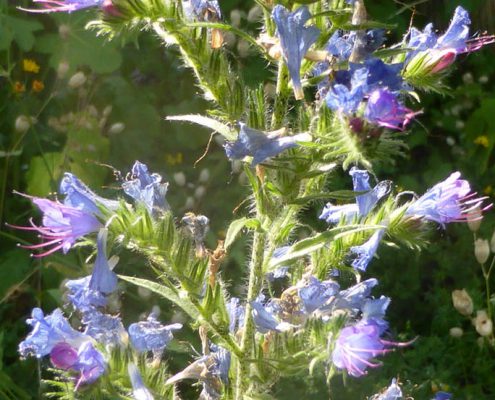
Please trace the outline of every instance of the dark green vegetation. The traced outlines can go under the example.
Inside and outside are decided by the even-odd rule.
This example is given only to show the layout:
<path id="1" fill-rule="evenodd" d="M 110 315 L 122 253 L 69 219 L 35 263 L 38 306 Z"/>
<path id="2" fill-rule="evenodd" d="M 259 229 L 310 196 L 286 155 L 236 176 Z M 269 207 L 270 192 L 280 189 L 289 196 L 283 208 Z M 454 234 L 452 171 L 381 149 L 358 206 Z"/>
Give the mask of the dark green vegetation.
<path id="1" fill-rule="evenodd" d="M 0 399 L 36 398 L 43 389 L 37 388 L 39 369 L 34 360 L 18 361 L 17 344 L 27 331 L 24 321 L 35 304 L 50 310 L 63 302 L 59 288 L 63 279 L 81 276 L 81 254 L 58 255 L 42 260 L 30 259 L 27 251 L 15 247 L 15 243 L 35 241 L 33 237 L 3 227 L 4 221 L 24 226 L 32 211 L 28 201 L 12 194 L 12 190 L 43 196 L 56 191 L 61 172 L 69 169 L 101 193 L 116 191 L 111 166 L 125 173 L 137 158 L 171 182 L 168 199 L 176 213 L 189 209 L 206 214 L 212 222 L 210 246 L 220 237 L 228 219 L 243 197 L 243 179 L 235 169 L 229 177 L 225 172 L 231 169 L 221 147 L 213 139 L 206 157 L 193 166 L 207 148 L 209 137 L 205 130 L 191 125 L 166 122 L 164 116 L 200 112 L 209 106 L 197 96 L 192 75 L 180 65 L 172 50 L 163 51 L 158 39 L 146 34 L 131 38 L 124 44 L 118 40 L 108 43 L 83 29 L 92 11 L 65 15 L 35 16 L 16 11 L 14 5 L 0 0 L 0 235 Z M 380 277 L 382 292 L 393 299 L 389 316 L 399 338 L 420 337 L 412 347 L 386 357 L 384 367 L 370 372 L 369 377 L 344 383 L 338 377 L 333 384 L 336 399 L 360 399 L 386 385 L 392 376 L 398 376 L 405 385 L 405 391 L 421 399 L 428 399 L 433 387 L 452 391 L 457 399 L 481 399 L 495 397 L 495 382 L 492 377 L 495 352 L 491 346 L 479 347 L 476 334 L 469 322 L 455 311 L 451 304 L 451 290 L 467 288 L 479 309 L 483 307 L 484 282 L 472 251 L 472 235 L 463 224 L 435 232 L 428 248 L 417 256 L 406 250 L 380 249 L 380 260 L 372 265 L 372 275 Z M 380 177 L 420 192 L 458 168 L 477 190 L 491 196 L 495 189 L 493 150 L 495 143 L 495 107 L 493 47 L 464 58 L 448 83 L 453 88 L 445 98 L 434 94 L 423 102 L 424 115 L 414 125 L 407 140 L 411 151 L 408 159 L 378 171 Z M 478 0 L 453 2 L 436 0 L 399 2 L 369 0 L 368 8 L 374 19 L 397 24 L 406 30 L 412 11 L 401 3 L 418 3 L 415 19 L 425 23 L 433 18 L 436 26 L 444 28 L 455 5 L 461 4 L 476 17 L 472 25 L 479 30 L 493 30 L 494 11 L 489 2 Z M 311 398 L 327 398 L 326 387 L 315 376 L 315 382 L 291 380 L 278 387 L 280 399 L 303 398 L 313 391 Z M 242 65 L 247 84 L 272 75 L 237 43 L 232 46 L 232 56 Z M 240 248 L 233 247 L 229 261 L 222 266 L 225 280 L 235 280 L 234 292 L 241 290 L 245 262 Z M 246 19 L 252 2 L 229 0 L 220 2 L 227 19 L 233 9 L 241 9 L 241 24 L 244 29 L 256 29 L 256 24 Z M 495 220 L 489 213 L 481 227 L 481 236 L 490 238 L 495 227 Z M 128 310 L 131 306 L 137 315 L 148 310 L 137 307 L 136 292 L 129 292 L 123 300 Z M 170 351 L 170 363 L 186 354 L 178 345 Z M 449 328 L 462 326 L 466 334 L 460 338 L 450 337 Z M 130 255 L 120 263 L 129 269 L 141 268 Z M 87 80 L 78 87 L 83 78 L 71 80 L 76 71 L 82 71 Z M 308 218 L 314 218 L 320 210 L 307 210 Z M 31 65 L 23 60 L 33 60 L 39 67 Z"/>

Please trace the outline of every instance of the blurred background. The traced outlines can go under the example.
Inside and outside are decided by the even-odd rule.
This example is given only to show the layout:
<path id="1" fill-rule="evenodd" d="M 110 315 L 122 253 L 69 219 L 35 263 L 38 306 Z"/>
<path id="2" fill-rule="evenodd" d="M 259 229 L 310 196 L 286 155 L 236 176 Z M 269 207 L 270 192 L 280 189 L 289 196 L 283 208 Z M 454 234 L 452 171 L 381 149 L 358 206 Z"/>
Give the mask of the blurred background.
<path id="1" fill-rule="evenodd" d="M 199 96 L 191 73 L 181 65 L 175 48 L 164 49 L 157 38 L 147 33 L 110 42 L 83 28 L 95 16 L 92 10 L 69 14 L 30 14 L 16 10 L 16 6 L 32 7 L 28 2 L 0 0 L 0 399 L 39 399 L 44 390 L 37 360 L 19 360 L 17 345 L 29 331 L 25 321 L 34 305 L 48 311 L 64 303 L 62 281 L 84 275 L 84 250 L 42 259 L 31 259 L 28 251 L 16 247 L 17 243 L 34 243 L 37 238 L 8 228 L 4 224 L 24 225 L 35 212 L 27 199 L 12 194 L 12 190 L 43 197 L 56 191 L 62 172 L 71 171 L 102 195 L 117 195 L 116 174 L 125 176 L 136 159 L 144 162 L 170 182 L 168 199 L 177 217 L 190 210 L 208 216 L 212 224 L 208 239 L 211 248 L 222 235 L 246 194 L 246 180 L 238 165 L 229 163 L 216 136 L 208 147 L 210 132 L 196 126 L 165 121 L 167 115 L 202 113 L 209 107 Z M 432 234 L 431 245 L 420 254 L 405 249 L 381 248 L 368 274 L 380 278 L 379 292 L 393 298 L 388 315 L 396 337 L 402 340 L 418 337 L 414 345 L 384 358 L 384 366 L 359 379 L 334 378 L 330 394 L 333 399 L 362 399 L 387 385 L 392 377 L 399 377 L 407 392 L 418 399 L 429 399 L 436 390 L 452 391 L 456 399 L 495 399 L 495 347 L 480 339 L 469 319 L 459 314 L 452 305 L 451 291 L 465 288 L 474 300 L 475 309 L 483 309 L 485 283 L 473 251 L 473 233 L 463 224 L 455 224 Z M 410 148 L 408 157 L 380 167 L 376 172 L 380 178 L 393 180 L 398 187 L 421 192 L 457 169 L 472 182 L 474 190 L 493 199 L 495 191 L 494 151 L 495 137 L 495 46 L 488 46 L 481 51 L 460 58 L 449 81 L 451 89 L 445 97 L 434 93 L 423 96 L 422 112 L 405 138 Z M 457 5 L 463 5 L 473 16 L 472 32 L 495 32 L 495 0 L 366 0 L 367 8 L 373 19 L 398 25 L 397 32 L 405 32 L 412 22 L 421 29 L 428 21 L 443 31 Z M 251 53 L 247 42 L 226 35 L 226 49 L 241 67 L 244 79 L 251 86 L 263 82 L 270 93 L 273 77 L 264 62 Z M 329 398 L 322 376 L 293 378 L 276 384 L 276 399 Z M 261 12 L 254 2 L 242 0 L 219 0 L 225 18 L 242 29 L 256 33 Z M 222 272 L 224 279 L 232 282 L 232 294 L 242 294 L 245 243 L 236 243 Z M 148 293 L 123 287 L 122 300 L 126 307 L 125 321 L 135 320 L 138 315 L 149 312 L 149 304 L 162 304 Z M 170 366 L 190 358 L 189 350 L 179 343 L 167 352 Z M 124 254 L 118 267 L 124 272 L 147 267 L 132 254 Z M 489 212 L 477 235 L 490 240 L 495 229 L 495 220 Z M 183 317 L 168 305 L 162 305 L 162 320 L 179 320 Z M 184 388 L 184 398 L 194 398 L 194 390 Z M 199 341 L 191 332 L 184 340 Z M 316 218 L 319 211 L 316 207 L 308 216 Z M 389 44 L 402 38 L 391 36 Z"/>

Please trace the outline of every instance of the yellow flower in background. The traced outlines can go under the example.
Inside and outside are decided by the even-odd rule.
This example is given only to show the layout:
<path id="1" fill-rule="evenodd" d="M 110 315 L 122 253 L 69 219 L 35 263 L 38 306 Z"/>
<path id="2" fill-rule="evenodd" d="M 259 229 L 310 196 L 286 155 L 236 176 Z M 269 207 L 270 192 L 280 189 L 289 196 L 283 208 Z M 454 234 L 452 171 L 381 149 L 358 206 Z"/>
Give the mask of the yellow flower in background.
<path id="1" fill-rule="evenodd" d="M 169 165 L 173 166 L 182 164 L 183 160 L 183 155 L 181 152 L 177 152 L 179 153 L 173 154 L 169 153 L 165 154 L 165 162 Z"/>
<path id="2" fill-rule="evenodd" d="M 45 87 L 43 82 L 39 80 L 34 80 L 32 83 L 32 90 L 37 93 L 41 92 L 44 88 Z"/>
<path id="3" fill-rule="evenodd" d="M 485 135 L 480 135 L 482 136 L 478 136 L 474 141 L 475 144 L 482 146 L 486 148 L 488 148 L 489 144 L 489 138 Z"/>
<path id="4" fill-rule="evenodd" d="M 493 187 L 490 185 L 489 185 L 484 188 L 483 192 L 485 195 L 489 195 L 493 193 Z"/>
<path id="5" fill-rule="evenodd" d="M 24 84 L 19 81 L 16 81 L 13 86 L 13 89 L 14 93 L 18 93 L 17 94 L 25 92 L 26 89 Z"/>
<path id="6" fill-rule="evenodd" d="M 34 60 L 28 59 L 23 59 L 23 69 L 25 72 L 29 72 L 37 74 L 39 72 L 40 68 L 40 67 Z"/>

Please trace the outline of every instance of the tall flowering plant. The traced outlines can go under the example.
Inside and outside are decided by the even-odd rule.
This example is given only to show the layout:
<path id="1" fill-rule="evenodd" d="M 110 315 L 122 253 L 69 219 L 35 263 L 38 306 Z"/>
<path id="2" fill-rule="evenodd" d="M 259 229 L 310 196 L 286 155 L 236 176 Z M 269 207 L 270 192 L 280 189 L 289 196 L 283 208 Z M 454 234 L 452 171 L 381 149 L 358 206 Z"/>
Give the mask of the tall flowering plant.
<path id="1" fill-rule="evenodd" d="M 177 384 L 185 380 L 199 383 L 202 399 L 252 399 L 267 396 L 276 381 L 285 376 L 325 372 L 328 384 L 337 373 L 359 378 L 380 365 L 386 353 L 414 343 L 394 340 L 385 315 L 391 299 L 378 293 L 379 280 L 369 275 L 375 255 L 383 242 L 403 244 L 414 250 L 426 244 L 428 228 L 464 220 L 487 207 L 457 171 L 422 194 L 398 193 L 390 181 L 376 179 L 375 167 L 407 152 L 404 132 L 420 114 L 416 100 L 421 90 L 443 90 L 442 80 L 459 54 L 474 51 L 495 39 L 489 36 L 469 36 L 469 13 L 459 6 L 444 34 L 436 34 L 430 23 L 423 31 L 411 27 L 401 42 L 387 46 L 384 24 L 368 20 L 364 0 L 307 1 L 302 6 L 280 1 L 255 1 L 263 9 L 258 38 L 227 23 L 216 0 L 149 0 L 59 1 L 35 0 L 34 12 L 70 12 L 89 7 L 98 7 L 98 18 L 88 26 L 112 37 L 131 29 L 151 30 L 167 45 L 177 46 L 184 64 L 191 68 L 203 93 L 213 108 L 207 115 L 177 115 L 167 119 L 202 125 L 223 137 L 226 158 L 242 162 L 251 190 L 246 215 L 231 222 L 215 249 L 208 249 L 204 242 L 210 221 L 206 216 L 189 213 L 177 217 L 166 200 L 168 183 L 138 160 L 120 183 L 121 192 L 117 199 L 102 198 L 69 172 L 60 183 L 60 200 L 30 198 L 43 214 L 41 222 L 15 228 L 38 232 L 43 243 L 27 247 L 38 257 L 84 245 L 96 248 L 92 273 L 87 276 L 65 282 L 67 304 L 49 313 L 35 307 L 27 322 L 32 329 L 18 347 L 22 357 L 49 358 L 57 378 L 50 383 L 68 398 L 179 398 Z M 261 90 L 244 85 L 235 64 L 223 47 L 225 32 L 241 36 L 276 72 L 276 93 L 271 100 Z M 124 282 L 149 290 L 182 310 L 187 317 L 183 323 L 164 322 L 156 309 L 141 320 L 124 325 L 125 310 L 112 308 Z M 232 244 L 243 234 L 252 242 L 245 262 L 247 287 L 241 298 L 234 297 L 222 277 L 222 262 L 229 254 Z M 166 368 L 167 348 L 172 340 L 181 336 L 186 324 L 198 334 L 202 344 L 193 361 L 174 371 Z M 127 248 L 147 260 L 148 269 L 132 275 L 121 275 L 115 254 Z M 372 398 L 397 399 L 403 395 L 395 378 L 390 387 Z M 301 221 L 301 210 L 310 208 L 325 225 Z M 336 187 L 334 176 L 340 169 L 351 176 L 345 189 Z"/>

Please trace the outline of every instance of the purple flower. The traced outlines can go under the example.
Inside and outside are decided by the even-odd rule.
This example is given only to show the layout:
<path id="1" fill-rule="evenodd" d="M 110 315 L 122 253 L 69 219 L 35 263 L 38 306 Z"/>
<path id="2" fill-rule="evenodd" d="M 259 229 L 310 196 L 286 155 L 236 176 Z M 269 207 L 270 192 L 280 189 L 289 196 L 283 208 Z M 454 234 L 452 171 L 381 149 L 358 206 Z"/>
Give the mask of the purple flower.
<path id="1" fill-rule="evenodd" d="M 236 333 L 237 329 L 243 326 L 245 313 L 245 308 L 239 304 L 239 298 L 232 297 L 226 305 L 227 310 L 229 317 L 229 333 Z"/>
<path id="2" fill-rule="evenodd" d="M 153 400 L 154 398 L 148 388 L 145 386 L 141 376 L 137 368 L 134 363 L 128 363 L 128 372 L 132 387 L 133 391 L 133 398 L 136 400 Z"/>
<path id="3" fill-rule="evenodd" d="M 364 244 L 357 246 L 353 246 L 350 250 L 353 254 L 357 256 L 352 263 L 353 269 L 361 271 L 366 271 L 368 265 L 370 261 L 371 261 L 377 250 L 381 240 L 385 232 L 385 229 L 378 229 Z"/>
<path id="4" fill-rule="evenodd" d="M 127 335 L 120 317 L 104 314 L 94 309 L 89 312 L 86 312 L 83 316 L 82 322 L 86 327 L 84 333 L 93 338 L 99 343 L 106 345 L 117 345 L 122 343 L 122 338 Z"/>
<path id="5" fill-rule="evenodd" d="M 272 331 L 283 332 L 288 330 L 293 326 L 290 324 L 285 322 L 281 322 L 275 315 L 274 305 L 268 302 L 265 306 L 258 300 L 251 302 L 252 312 L 253 318 L 258 331 L 263 334 Z"/>
<path id="6" fill-rule="evenodd" d="M 97 254 L 93 270 L 89 284 L 89 289 L 100 292 L 107 295 L 115 291 L 117 284 L 117 276 L 110 268 L 107 258 L 106 252 L 106 248 L 108 229 L 101 229 L 98 235 L 97 242 Z"/>
<path id="7" fill-rule="evenodd" d="M 227 157 L 231 160 L 239 160 L 249 156 L 253 158 L 251 164 L 253 167 L 268 158 L 273 157 L 286 150 L 297 146 L 297 141 L 310 141 L 310 135 L 303 133 L 292 136 L 287 136 L 281 137 L 278 132 L 268 135 L 263 132 L 250 128 L 245 124 L 241 122 L 239 136 L 235 142 L 227 142 L 224 146 Z"/>
<path id="8" fill-rule="evenodd" d="M 50 359 L 53 365 L 57 368 L 65 370 L 69 369 L 76 363 L 78 359 L 77 350 L 70 345 L 66 342 L 58 342 L 53 348 L 50 353 Z"/>
<path id="9" fill-rule="evenodd" d="M 357 109 L 363 99 L 367 89 L 368 70 L 365 68 L 361 68 L 355 70 L 351 77 L 349 85 L 338 83 L 332 86 L 328 92 L 325 99 L 328 107 L 333 110 L 342 112 L 347 115 L 353 114 Z"/>
<path id="10" fill-rule="evenodd" d="M 388 322 L 384 320 L 385 314 L 388 307 L 391 301 L 390 297 L 382 296 L 377 299 L 367 299 L 364 304 L 362 308 L 362 319 L 366 321 L 372 321 L 375 325 L 379 327 L 380 333 L 384 333 L 388 328 Z"/>
<path id="11" fill-rule="evenodd" d="M 371 290 L 379 283 L 375 278 L 370 278 L 338 293 L 328 307 L 331 311 L 342 310 L 349 310 L 355 313 L 362 310 L 371 294 Z"/>
<path id="12" fill-rule="evenodd" d="M 371 397 L 370 400 L 401 400 L 403 397 L 402 392 L 398 384 L 397 385 L 397 380 L 394 378 L 391 383 L 389 387 L 383 392 L 379 394 L 377 394 Z"/>
<path id="13" fill-rule="evenodd" d="M 302 6 L 292 13 L 284 7 L 280 5 L 276 5 L 273 9 L 272 16 L 277 27 L 277 33 L 279 38 L 283 56 L 286 62 L 292 82 L 296 100 L 304 99 L 304 95 L 300 79 L 300 73 L 301 63 L 303 58 L 309 49 L 316 41 L 321 33 L 315 26 L 305 26 L 306 22 L 312 17 L 306 6 Z"/>
<path id="14" fill-rule="evenodd" d="M 34 3 L 40 4 L 43 8 L 39 9 L 27 9 L 19 7 L 20 10 L 36 13 L 66 12 L 70 13 L 70 12 L 92 7 L 98 7 L 103 5 L 106 0 L 33 0 Z"/>
<path id="15" fill-rule="evenodd" d="M 443 226 L 447 223 L 454 222 L 466 221 L 469 211 L 480 207 L 485 198 L 476 198 L 475 193 L 471 193 L 470 185 L 468 181 L 460 179 L 460 172 L 454 172 L 445 180 L 437 184 L 430 189 L 422 196 L 411 204 L 406 211 L 407 215 L 425 218 L 425 219 L 436 222 Z M 491 204 L 483 209 L 491 208 Z"/>
<path id="16" fill-rule="evenodd" d="M 371 188 L 369 181 L 369 173 L 365 170 L 360 170 L 353 166 L 349 172 L 352 178 L 354 191 L 359 192 L 368 192 L 363 194 L 356 196 L 356 204 L 349 204 L 336 206 L 328 202 L 322 211 L 322 212 L 319 218 L 324 220 L 328 223 L 337 223 L 342 219 L 346 221 L 350 221 L 356 215 L 363 217 L 367 216 L 380 199 L 389 193 L 390 189 L 390 182 L 386 181 L 379 182 L 374 188 Z"/>
<path id="17" fill-rule="evenodd" d="M 403 130 L 405 127 L 417 113 L 416 113 L 402 105 L 395 94 L 387 90 L 379 89 L 371 93 L 368 100 L 364 115 L 369 122 L 392 129 Z"/>
<path id="18" fill-rule="evenodd" d="M 65 342 L 75 347 L 79 347 L 80 344 L 88 340 L 88 337 L 72 328 L 60 309 L 56 309 L 49 315 L 45 317 L 43 311 L 39 308 L 32 309 L 32 318 L 26 320 L 27 324 L 32 326 L 32 330 L 25 340 L 20 343 L 18 350 L 22 357 L 33 355 L 39 358 L 49 354 L 58 343 Z"/>
<path id="19" fill-rule="evenodd" d="M 338 293 L 340 287 L 337 283 L 331 280 L 323 281 L 323 282 L 312 276 L 310 276 L 306 284 L 298 289 L 298 295 L 302 302 L 305 311 L 308 315 L 322 306 L 333 296 Z"/>
<path id="20" fill-rule="evenodd" d="M 78 348 L 77 362 L 70 368 L 80 373 L 80 375 L 77 381 L 75 389 L 77 390 L 80 385 L 92 383 L 105 373 L 107 364 L 101 353 L 93 347 L 92 342 L 86 342 Z"/>
<path id="21" fill-rule="evenodd" d="M 167 345 L 173 338 L 172 331 L 177 330 L 182 328 L 182 324 L 179 323 L 163 326 L 156 318 L 154 314 L 150 314 L 146 321 L 139 321 L 141 322 L 131 324 L 128 329 L 131 342 L 134 348 L 139 352 L 152 351 L 157 354 L 161 353 Z"/>
<path id="22" fill-rule="evenodd" d="M 367 367 L 377 367 L 381 365 L 380 363 L 371 361 L 376 357 L 391 351 L 390 346 L 397 346 L 402 344 L 385 341 L 380 338 L 380 328 L 375 324 L 371 322 L 366 322 L 343 328 L 340 333 L 336 341 L 332 356 L 333 364 L 339 369 L 345 369 L 351 376 L 358 377 L 365 375 Z"/>
<path id="23" fill-rule="evenodd" d="M 107 297 L 100 291 L 90 289 L 89 284 L 90 284 L 91 276 L 87 276 L 76 280 L 69 280 L 65 283 L 65 287 L 69 290 L 67 296 L 69 300 L 75 308 L 83 313 L 94 310 L 97 307 L 104 307 L 107 303 Z"/>
<path id="24" fill-rule="evenodd" d="M 117 201 L 106 199 L 97 195 L 92 191 L 74 175 L 70 173 L 65 173 L 60 185 L 59 192 L 65 196 L 64 205 L 82 210 L 88 213 L 96 215 L 100 215 L 100 211 L 97 205 L 100 205 L 110 210 L 116 210 L 119 206 L 119 202 Z"/>
<path id="25" fill-rule="evenodd" d="M 131 197 L 137 202 L 144 205 L 150 213 L 158 211 L 165 211 L 169 209 L 169 206 L 165 198 L 168 188 L 168 183 L 161 183 L 162 177 L 156 173 L 150 174 L 146 165 L 136 160 L 131 171 L 131 178 L 122 184 L 122 187 L 125 193 Z"/>
<path id="26" fill-rule="evenodd" d="M 77 239 L 90 233 L 98 231 L 102 225 L 94 215 L 83 210 L 61 204 L 57 201 L 34 197 L 20 194 L 28 198 L 43 212 L 42 226 L 37 226 L 30 219 L 31 227 L 10 226 L 17 229 L 35 231 L 39 233 L 44 242 L 38 245 L 20 246 L 28 249 L 39 249 L 48 246 L 53 246 L 44 253 L 33 255 L 38 258 L 49 255 L 60 249 L 66 254 L 73 245 Z"/>
<path id="27" fill-rule="evenodd" d="M 364 65 L 368 71 L 367 83 L 369 92 L 379 89 L 387 89 L 390 91 L 400 91 L 403 87 L 403 80 L 401 74 L 403 63 L 387 64 L 377 58 L 371 58 L 364 61 Z"/>

